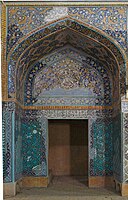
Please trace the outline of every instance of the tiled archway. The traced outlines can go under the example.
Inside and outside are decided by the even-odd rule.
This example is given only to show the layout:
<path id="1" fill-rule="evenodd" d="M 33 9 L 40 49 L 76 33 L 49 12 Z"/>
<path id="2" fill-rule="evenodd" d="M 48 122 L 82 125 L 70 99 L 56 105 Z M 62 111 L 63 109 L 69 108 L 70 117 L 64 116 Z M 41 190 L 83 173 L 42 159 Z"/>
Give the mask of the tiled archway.
<path id="1" fill-rule="evenodd" d="M 90 140 L 94 141 L 90 145 L 90 165 L 92 170 L 90 174 L 91 177 L 95 176 L 114 175 L 114 179 L 115 179 L 121 182 L 122 178 L 122 172 L 121 165 L 122 167 L 121 146 L 121 130 L 120 107 L 120 94 L 125 95 L 125 61 L 120 47 L 119 50 L 107 35 L 90 26 L 69 17 L 66 17 L 43 27 L 39 27 L 39 29 L 31 32 L 26 36 L 18 40 L 19 44 L 14 45 L 8 55 L 8 68 L 9 72 L 8 83 L 8 91 L 5 91 L 7 97 L 6 101 L 16 101 L 16 105 L 14 102 L 3 102 L 3 108 L 4 118 L 3 123 L 5 128 L 3 130 L 3 137 L 5 140 L 6 145 L 4 154 L 5 156 L 5 162 L 9 164 L 5 168 L 5 181 L 16 181 L 22 177 L 22 158 L 24 158 L 24 162 L 29 164 L 30 156 L 26 154 L 29 152 L 34 154 L 33 159 L 33 163 L 36 167 L 37 164 L 34 159 L 37 155 L 39 165 L 43 160 L 45 168 L 47 166 L 47 158 L 45 145 L 47 141 L 46 138 L 42 137 L 44 130 L 41 123 L 47 123 L 47 116 L 50 112 L 50 117 L 54 116 L 55 117 L 60 116 L 64 119 L 67 114 L 70 118 L 82 115 L 86 118 L 93 121 L 93 125 L 89 124 L 94 134 Z M 100 58 L 100 62 L 104 65 L 104 69 L 110 72 L 110 76 L 114 78 L 112 90 L 109 95 L 115 97 L 113 104 L 102 104 L 99 100 L 96 106 L 94 100 L 91 105 L 89 105 L 84 103 L 80 106 L 77 101 L 75 105 L 70 102 L 63 104 L 61 102 L 54 104 L 49 103 L 49 105 L 45 103 L 43 104 L 37 105 L 33 98 L 31 90 L 25 90 L 26 93 L 30 91 L 32 98 L 29 106 L 28 104 L 24 105 L 23 99 L 30 99 L 24 95 L 24 89 L 22 86 L 25 82 L 24 77 L 28 76 L 30 80 L 32 73 L 28 73 L 33 69 L 34 71 L 35 64 L 41 65 L 40 59 L 44 59 L 44 56 L 48 53 L 53 53 L 53 50 L 60 50 L 59 47 L 63 48 L 67 43 L 79 50 L 85 51 L 87 55 L 96 60 Z M 37 149 L 41 151 L 43 156 L 40 158 L 36 153 Z M 44 168 L 42 176 L 46 176 L 47 175 L 46 171 Z M 24 154 L 22 154 L 21 147 L 24 144 Z M 25 145 L 29 147 L 29 151 L 25 150 Z M 107 81 L 110 86 L 112 82 L 108 79 Z M 40 138 L 42 143 L 36 143 Z M 103 150 L 99 143 L 100 141 L 103 145 Z M 103 162 L 97 162 L 102 157 Z M 42 116 L 43 122 L 40 121 L 40 116 Z M 5 124 L 10 124 L 8 129 Z M 34 147 L 32 151 L 30 151 L 32 145 Z M 19 116 L 18 114 L 22 109 L 22 112 Z M 119 86 L 120 84 L 121 91 L 119 91 Z M 17 155 L 17 151 L 20 156 L 19 158 Z M 105 73 L 100 73 L 101 76 Z M 106 90 L 106 86 L 103 88 Z M 96 152 L 96 157 L 94 156 Z"/>

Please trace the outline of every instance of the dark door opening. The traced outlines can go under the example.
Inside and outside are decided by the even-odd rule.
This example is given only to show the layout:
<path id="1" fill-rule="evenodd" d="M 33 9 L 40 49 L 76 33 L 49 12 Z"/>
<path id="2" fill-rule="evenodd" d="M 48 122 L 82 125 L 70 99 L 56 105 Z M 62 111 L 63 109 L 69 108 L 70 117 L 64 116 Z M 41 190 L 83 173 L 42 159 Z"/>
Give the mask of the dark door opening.
<path id="1" fill-rule="evenodd" d="M 48 121 L 49 133 L 49 148 L 48 159 L 49 171 L 52 173 L 53 177 L 58 176 L 56 177 L 65 176 L 75 177 L 75 179 L 82 179 L 84 184 L 87 184 L 88 168 L 88 120 L 73 120 L 71 119 L 67 120 L 63 120 L 57 119 L 59 120 L 50 120 Z"/>

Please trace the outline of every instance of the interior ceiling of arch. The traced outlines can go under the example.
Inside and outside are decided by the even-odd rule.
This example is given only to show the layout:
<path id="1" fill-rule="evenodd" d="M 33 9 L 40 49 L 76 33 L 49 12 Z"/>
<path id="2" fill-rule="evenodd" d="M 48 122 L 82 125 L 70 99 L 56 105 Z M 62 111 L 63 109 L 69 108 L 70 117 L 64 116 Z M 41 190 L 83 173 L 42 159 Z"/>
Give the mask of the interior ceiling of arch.
<path id="1" fill-rule="evenodd" d="M 119 81 L 118 76 L 119 78 L 119 72 L 117 64 L 115 59 L 108 49 L 99 43 L 79 33 L 68 28 L 65 29 L 57 32 L 43 39 L 41 38 L 40 40 L 33 44 L 31 46 L 20 59 L 20 65 L 19 70 L 16 75 L 20 78 L 17 79 L 17 86 L 18 91 L 17 96 L 18 99 L 23 101 L 23 95 L 21 92 L 21 88 L 24 83 L 24 78 L 28 72 L 31 67 L 35 65 L 42 57 L 43 56 L 49 55 L 53 52 L 65 47 L 65 46 L 69 45 L 73 48 L 77 49 L 79 52 L 83 52 L 87 56 L 99 63 L 102 67 L 101 71 L 105 72 L 106 71 L 109 76 L 114 81 L 110 81 L 108 77 L 108 75 L 106 75 L 107 83 L 110 84 L 108 87 L 109 87 L 109 92 L 107 89 L 104 97 L 103 93 L 105 92 L 100 92 L 103 94 L 92 92 L 94 97 L 98 95 L 100 99 L 97 100 L 97 105 L 109 105 L 113 102 L 111 101 L 112 89 L 113 86 L 114 90 L 115 91 L 116 91 L 120 88 L 118 88 Z M 38 96 L 42 95 L 40 94 L 33 96 L 31 91 L 26 90 L 25 94 L 26 92 L 25 102 L 30 105 L 36 102 L 40 102 L 34 97 Z M 98 90 L 98 85 L 100 85 L 96 80 L 96 77 L 92 77 L 95 79 L 96 86 L 94 83 L 95 87 L 95 88 L 91 89 L 94 91 Z M 88 77 L 92 76 L 88 68 Z M 115 96 L 118 100 L 118 93 L 116 93 L 114 98 L 115 100 Z M 104 84 L 100 84 L 105 88 L 106 88 L 105 83 Z M 85 93 L 91 94 L 88 89 L 88 93 L 87 90 Z M 85 67 L 87 61 L 84 61 L 84 65 Z M 98 77 L 99 71 L 97 74 L 97 79 Z M 80 53 L 77 54 L 78 58 Z M 111 93 L 110 90 L 110 86 L 111 84 Z M 79 76 L 79 79 L 83 78 Z M 91 79 L 87 81 L 91 82 Z M 100 90 L 102 91 L 102 90 L 99 86 Z M 40 82 L 39 86 L 42 83 Z M 38 88 L 40 92 L 41 88 L 40 89 Z M 102 76 L 103 78 L 103 74 L 102 72 Z M 71 81 L 71 77 L 70 75 L 70 79 Z M 89 65 L 91 65 L 90 62 Z M 81 68 L 80 65 L 79 68 Z M 58 87 L 60 87 L 59 84 Z M 58 62 L 60 61 L 55 61 Z"/>
<path id="2" fill-rule="evenodd" d="M 8 94 L 9 98 L 14 98 L 18 95 L 16 94 L 20 89 L 23 84 L 23 80 L 26 74 L 31 67 L 39 60 L 44 56 L 49 54 L 54 51 L 63 47 L 68 44 L 75 48 L 85 52 L 87 54 L 98 60 L 102 65 L 106 66 L 107 70 L 110 71 L 114 78 L 116 77 L 115 83 L 119 83 L 119 71 L 117 63 L 115 57 L 117 58 L 119 63 L 122 67 L 120 71 L 120 79 L 121 81 L 120 86 L 121 90 L 121 94 L 124 94 L 125 90 L 125 73 L 124 61 L 122 55 L 116 46 L 104 36 L 92 30 L 88 27 L 78 22 L 68 18 L 61 20 L 40 29 L 33 33 L 25 39 L 12 51 L 8 57 L 8 65 L 9 73 L 8 71 L 9 76 L 8 83 Z M 113 53 L 115 56 L 114 58 Z"/>
<path id="3" fill-rule="evenodd" d="M 29 49 L 23 54 L 20 60 L 19 67 L 18 71 L 17 72 L 19 79 L 18 85 L 20 88 L 20 83 L 22 83 L 24 77 L 30 66 L 31 66 L 35 63 L 40 59 L 42 58 L 42 55 L 45 55 L 50 53 L 55 50 L 63 47 L 68 44 L 69 44 L 77 49 L 84 51 L 87 54 L 98 60 L 100 62 L 107 67 L 108 71 L 110 71 L 114 78 L 118 71 L 118 67 L 115 59 L 112 55 L 109 50 L 97 42 L 74 31 L 70 29 L 66 29 L 64 30 L 56 33 L 48 36 L 48 37 L 41 39 L 35 43 L 31 45 Z"/>
<path id="4" fill-rule="evenodd" d="M 44 57 L 29 69 L 28 73 L 24 81 L 25 82 L 24 89 L 25 87 L 24 96 L 24 101 L 25 105 L 59 105 L 57 104 L 66 105 L 111 105 L 112 103 L 112 95 L 113 81 L 112 83 L 113 78 L 111 72 L 107 68 L 107 67 L 102 64 L 96 59 L 73 47 L 69 45 L 62 48 L 55 51 Z M 19 94 L 20 96 L 17 98 L 22 99 L 22 95 L 20 91 Z M 118 99 L 118 94 L 117 92 L 114 98 Z"/>

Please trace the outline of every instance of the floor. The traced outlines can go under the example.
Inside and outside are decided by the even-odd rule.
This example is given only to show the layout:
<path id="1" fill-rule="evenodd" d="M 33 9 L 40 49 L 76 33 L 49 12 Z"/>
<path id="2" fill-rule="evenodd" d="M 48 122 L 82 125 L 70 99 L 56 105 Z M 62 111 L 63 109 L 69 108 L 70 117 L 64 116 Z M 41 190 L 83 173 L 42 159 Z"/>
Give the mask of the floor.
<path id="1" fill-rule="evenodd" d="M 5 198 L 8 200 L 125 200 L 127 199 L 128 200 L 128 197 L 122 197 L 117 193 L 113 190 L 107 189 L 89 189 L 85 183 L 85 177 L 84 179 L 80 177 L 71 177 L 64 176 L 60 177 L 54 177 L 48 188 L 36 188 L 32 189 L 28 188 L 29 189 L 23 189 L 22 192 L 18 193 L 16 197 L 10 198 Z"/>

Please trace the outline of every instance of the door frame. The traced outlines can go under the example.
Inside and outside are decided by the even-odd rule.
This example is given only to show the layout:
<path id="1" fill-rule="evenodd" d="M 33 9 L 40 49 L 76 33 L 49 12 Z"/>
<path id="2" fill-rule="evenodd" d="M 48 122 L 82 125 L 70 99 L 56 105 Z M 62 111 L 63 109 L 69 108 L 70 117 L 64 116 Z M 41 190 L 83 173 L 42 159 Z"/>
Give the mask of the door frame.
<path id="1" fill-rule="evenodd" d="M 80 118 L 82 119 L 78 118 L 67 118 L 69 119 L 65 118 L 61 119 L 63 118 L 47 118 L 47 135 L 46 137 L 47 141 L 47 147 L 46 151 L 47 159 L 46 158 L 47 162 L 47 176 L 49 179 L 49 131 L 48 126 L 49 122 L 48 121 L 51 120 L 87 120 L 88 134 L 88 160 L 87 158 L 88 162 L 88 166 L 87 179 L 87 186 L 89 186 L 89 182 L 90 168 L 90 158 L 89 160 L 90 156 L 89 158 L 90 152 L 90 128 L 91 120 L 87 118 Z"/>

